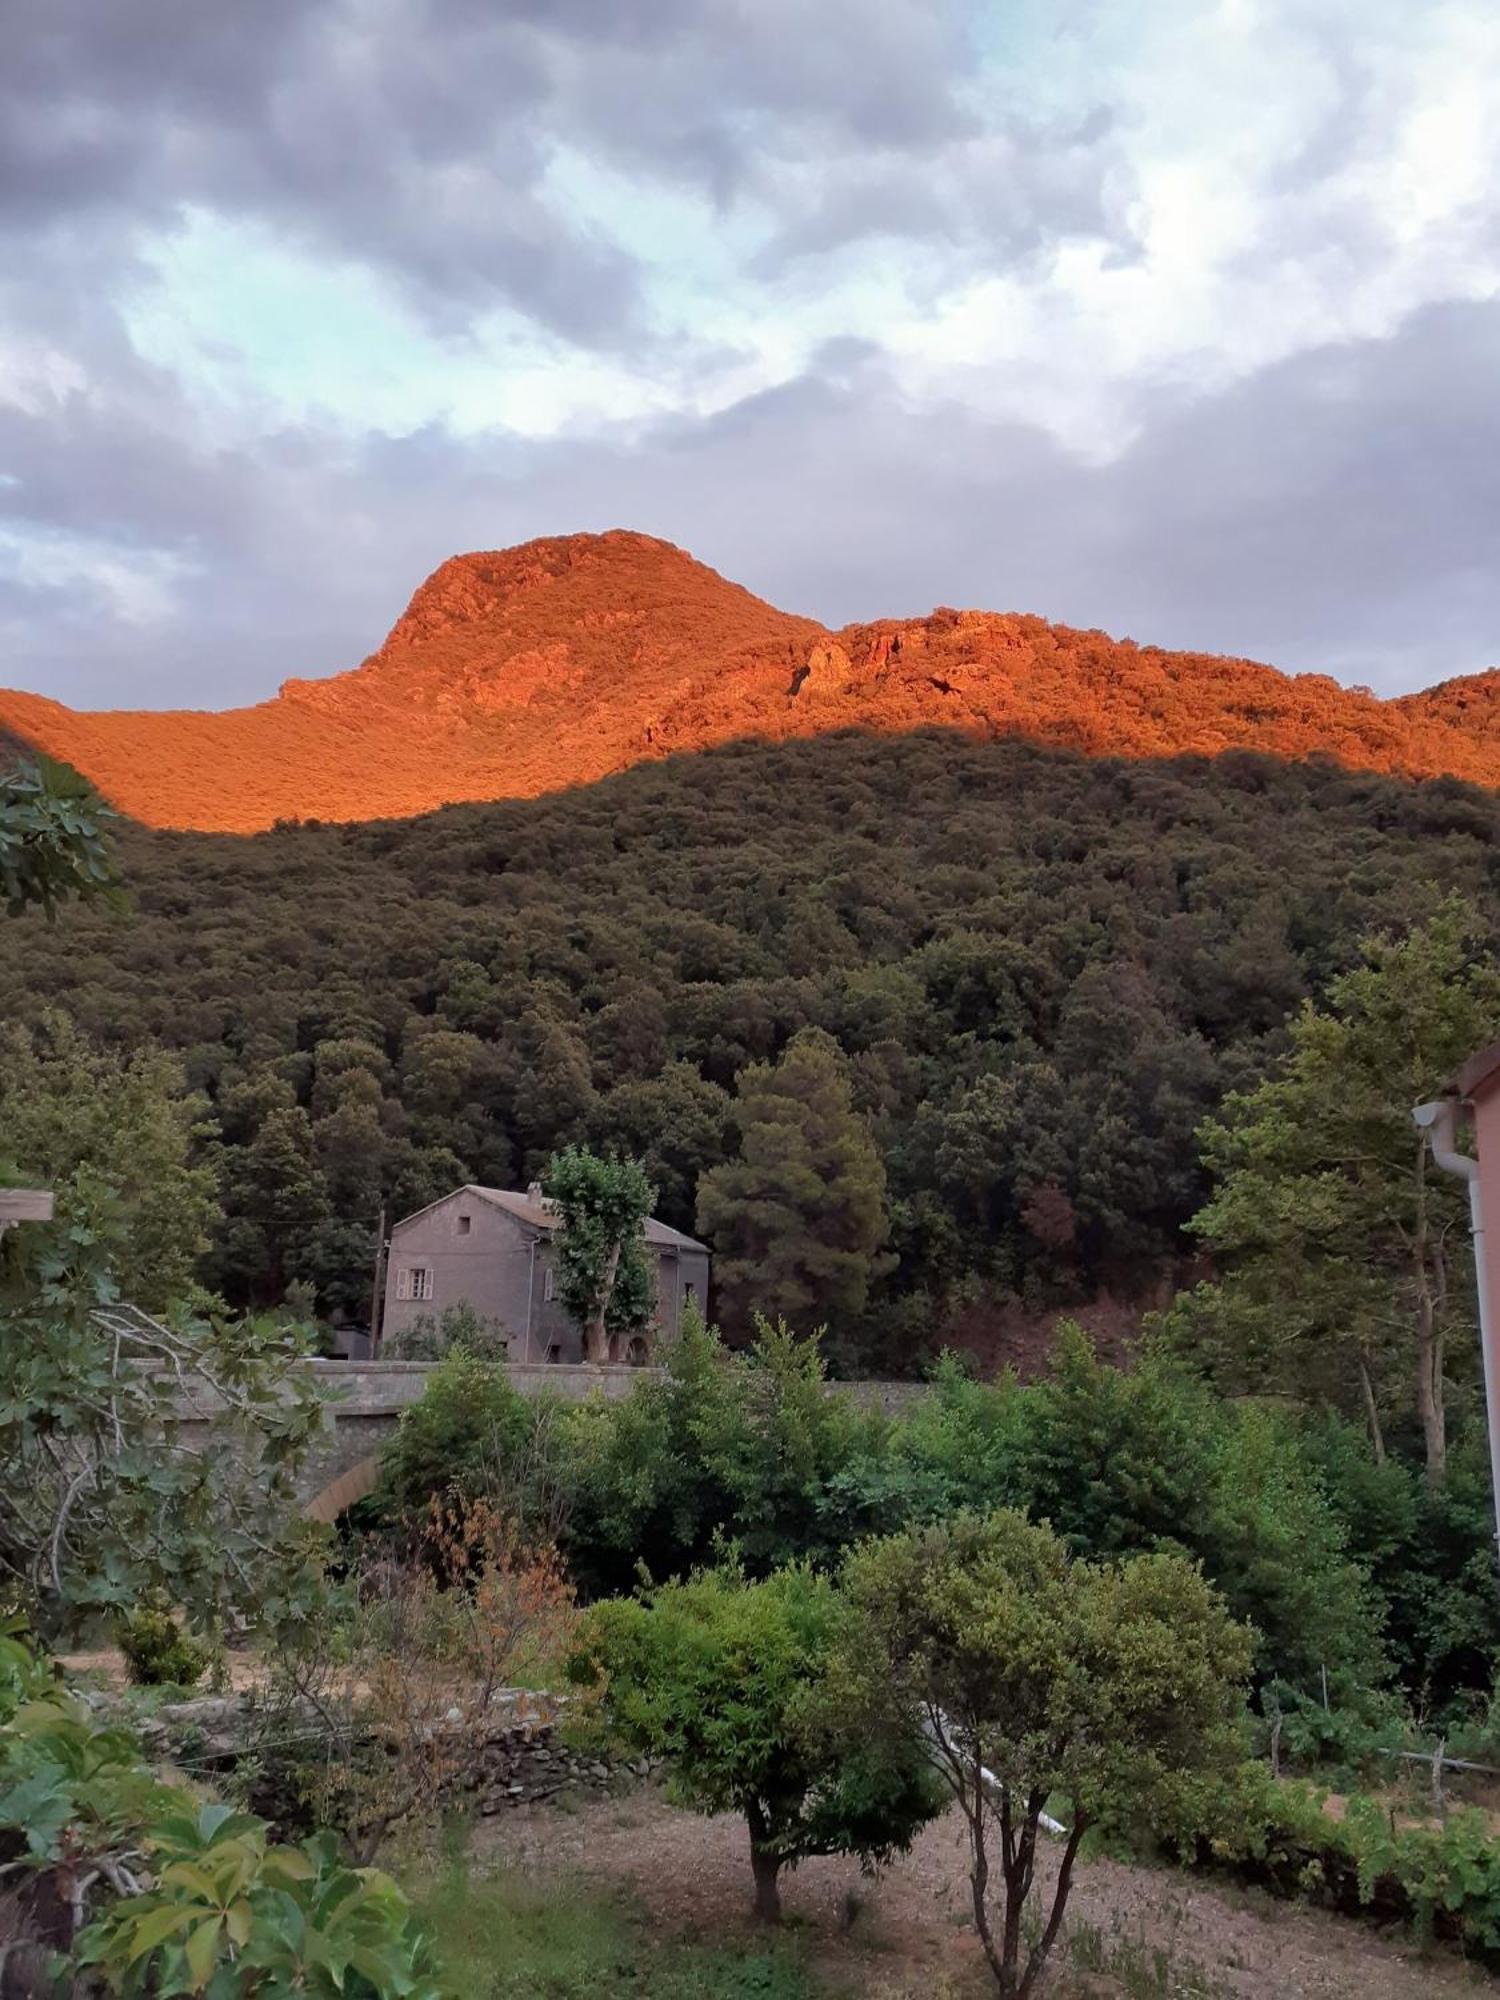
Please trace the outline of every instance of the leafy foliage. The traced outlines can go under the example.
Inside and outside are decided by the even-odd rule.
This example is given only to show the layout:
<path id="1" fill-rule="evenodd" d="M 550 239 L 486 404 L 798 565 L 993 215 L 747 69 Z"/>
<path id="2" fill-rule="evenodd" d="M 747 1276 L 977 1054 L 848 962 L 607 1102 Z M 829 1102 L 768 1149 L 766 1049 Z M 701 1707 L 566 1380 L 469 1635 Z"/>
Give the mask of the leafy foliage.
<path id="1" fill-rule="evenodd" d="M 159 1886 L 114 1904 L 79 1938 L 78 1961 L 103 1973 L 110 1991 L 127 1997 L 169 1991 L 203 1994 L 209 2000 L 300 1992 L 336 2000 L 441 2000 L 429 1938 L 412 1921 L 396 1883 L 373 1870 L 354 1870 L 341 1863 L 331 1835 L 294 1848 L 270 1844 L 263 1823 L 221 1805 L 162 1818 L 151 1830 L 147 1848 Z"/>
<path id="2" fill-rule="evenodd" d="M 334 1615 L 300 1630 L 277 1656 L 275 1677 L 262 1711 L 263 1733 L 272 1748 L 313 1732 L 292 1773 L 319 1824 L 337 1829 L 353 1859 L 368 1865 L 397 1830 L 430 1832 L 441 1812 L 458 1808 L 479 1782 L 494 1733 L 513 1717 L 510 1690 L 556 1674 L 575 1627 L 574 1595 L 553 1549 L 529 1547 L 517 1529 L 482 1501 L 459 1508 L 434 1505 L 403 1555 L 374 1554 L 356 1564 Z"/>
<path id="3" fill-rule="evenodd" d="M 585 1359 L 594 1363 L 608 1360 L 610 1334 L 624 1338 L 648 1328 L 655 1306 L 651 1267 L 644 1248 L 644 1225 L 654 1205 L 655 1192 L 638 1161 L 599 1157 L 582 1148 L 570 1147 L 550 1161 L 543 1187 L 562 1220 L 556 1239 L 556 1264 L 561 1302 L 583 1330 Z"/>
<path id="4" fill-rule="evenodd" d="M 1173 1314 L 1176 1336 L 1232 1386 L 1310 1392 L 1364 1414 L 1379 1454 L 1393 1406 L 1407 1406 L 1412 1382 L 1429 1477 L 1441 1478 L 1447 1451 L 1446 1373 L 1453 1334 L 1472 1338 L 1473 1316 L 1461 1186 L 1435 1170 L 1409 1109 L 1441 1092 L 1465 1058 L 1492 1037 L 1500 1003 L 1500 970 L 1475 910 L 1451 897 L 1429 922 L 1402 938 L 1371 938 L 1364 947 L 1365 962 L 1332 982 L 1325 1009 L 1306 1008 L 1292 1024 L 1290 1052 L 1279 1072 L 1250 1092 L 1233 1095 L 1205 1129 L 1206 1161 L 1215 1178 L 1214 1194 L 1191 1224 L 1227 1269 L 1223 1284 L 1191 1297 Z"/>
<path id="5" fill-rule="evenodd" d="M 395 1883 L 373 1871 L 348 1869 L 327 1837 L 294 1848 L 272 1844 L 263 1822 L 219 1804 L 201 1804 L 182 1787 L 164 1784 L 145 1767 L 127 1731 L 99 1727 L 57 1687 L 48 1668 L 14 1634 L 0 1637 L 0 1843 L 23 1880 L 21 1900 L 31 1942 L 11 1948 L 9 1969 L 46 1990 L 61 1971 L 84 1971 L 111 1994 L 201 1993 L 213 2000 L 241 2000 L 297 1992 L 358 2000 L 443 2000 L 427 1933 L 413 1922 Z"/>
<path id="6" fill-rule="evenodd" d="M 1198 1837 L 1196 1857 L 1212 1866 L 1228 1869 L 1278 1894 L 1306 1898 L 1352 1915 L 1363 1913 L 1410 1923 L 1422 1942 L 1443 1939 L 1490 1967 L 1500 1964 L 1500 1855 L 1487 1814 L 1457 1807 L 1438 1823 L 1398 1818 L 1385 1798 L 1357 1794 L 1346 1799 L 1337 1818 L 1327 1811 L 1322 1796 L 1307 1784 L 1274 1782 L 1263 1765 L 1246 1765 L 1214 1799 Z"/>
<path id="7" fill-rule="evenodd" d="M 1463 1534 L 1417 1549 L 1413 1516 L 1380 1559 L 1352 1522 L 1369 1450 L 1352 1436 L 1336 1488 L 1325 1434 L 1302 1432 L 1286 1414 L 1221 1399 L 1156 1348 L 1128 1374 L 1103 1365 L 1076 1329 L 1064 1331 L 1048 1382 L 982 1384 L 948 1363 L 923 1396 L 895 1421 L 829 1389 L 817 1343 L 763 1323 L 750 1350 L 726 1350 L 699 1321 L 689 1321 L 658 1378 L 641 1379 L 628 1398 L 557 1410 L 523 1404 L 498 1377 L 448 1363 L 431 1398 L 408 1412 L 386 1458 L 388 1506 L 409 1516 L 436 1490 L 500 1496 L 508 1512 L 529 1506 L 554 1521 L 571 1569 L 586 1596 L 629 1589 L 643 1564 L 653 1578 L 684 1577 L 728 1543 L 753 1577 L 804 1559 L 829 1572 L 861 1538 L 1008 1504 L 1051 1522 L 1072 1552 L 1090 1557 L 1176 1552 L 1200 1561 L 1237 1616 L 1255 1626 L 1257 1683 L 1279 1682 L 1282 1701 L 1321 1690 L 1324 1675 L 1339 1702 L 1366 1707 L 1396 1665 L 1413 1693 L 1442 1661 L 1443 1691 L 1490 1684 L 1480 1644 L 1490 1601 L 1462 1581 L 1483 1547 L 1482 1507 L 1463 1514 Z"/>
<path id="8" fill-rule="evenodd" d="M 457 1496 L 473 1500 L 490 1493 L 507 1478 L 507 1468 L 526 1456 L 536 1417 L 535 1408 L 513 1387 L 503 1369 L 462 1347 L 450 1351 L 427 1378 L 421 1398 L 405 1409 L 381 1457 L 381 1499 L 394 1515 L 424 1519 L 432 1500 Z"/>
<path id="9" fill-rule="evenodd" d="M 29 906 L 37 906 L 50 922 L 59 904 L 74 898 L 119 903 L 118 881 L 108 827 L 113 816 L 84 778 L 67 766 L 41 756 L 0 773 L 0 895 L 13 917 Z"/>
<path id="10" fill-rule="evenodd" d="M 1038 1981 L 1060 1928 L 1079 1844 L 1090 1828 L 1188 1828 L 1197 1785 L 1233 1771 L 1243 1750 L 1238 1726 L 1251 1640 L 1194 1568 L 1179 1556 L 1151 1555 L 1103 1566 L 1072 1559 L 1051 1530 L 1008 1510 L 868 1544 L 849 1559 L 846 1583 L 857 1614 L 839 1666 L 856 1717 L 919 1712 L 931 1733 L 935 1757 L 969 1828 L 973 1918 L 1002 1995 L 1025 1995 Z M 1034 1879 L 1042 1813 L 1059 1796 L 1069 1819 L 1049 1913 L 1035 1945 L 1022 1961 L 1022 1923 Z M 989 1911 L 992 1844 L 1004 1887 L 998 1936 Z"/>
<path id="11" fill-rule="evenodd" d="M 113 1273 L 124 1297 L 153 1313 L 202 1295 L 195 1278 L 199 1261 L 224 1219 L 218 1198 L 218 1175 L 203 1146 L 213 1131 L 204 1097 L 188 1089 L 180 1061 L 149 1045 L 128 1053 L 90 1043 L 61 1011 L 52 1010 L 31 1029 L 14 1022 L 0 1026 L 0 1121 L 8 1154 L 24 1172 L 55 1190 L 60 1235 L 76 1219 L 86 1223 L 90 1186 L 104 1181 L 111 1189 L 118 1222 Z"/>
<path id="12" fill-rule="evenodd" d="M 755 1583 L 722 1568 L 658 1587 L 637 1600 L 615 1599 L 596 1606 L 569 1671 L 577 1683 L 599 1694 L 605 1726 L 614 1741 L 667 1760 L 677 1799 L 703 1813 L 738 1812 L 747 1820 L 758 1916 L 778 1918 L 780 1870 L 812 1854 L 855 1853 L 871 1861 L 902 1850 L 939 1805 L 926 1757 L 909 1719 L 898 1716 L 853 1744 L 836 1739 L 821 1684 L 843 1616 L 834 1584 L 805 1567 L 791 1567 Z"/>
<path id="13" fill-rule="evenodd" d="M 0 1295 L 0 1568 L 43 1634 L 60 1634 L 97 1609 L 119 1611 L 154 1598 L 186 1607 L 197 1631 L 218 1636 L 235 1611 L 252 1611 L 271 1626 L 308 1616 L 316 1603 L 320 1565 L 316 1530 L 300 1520 L 295 1475 L 323 1420 L 313 1381 L 291 1366 L 304 1351 L 297 1332 L 267 1321 L 179 1320 L 168 1326 L 120 1314 L 111 1268 L 121 1222 L 110 1189 L 80 1174 L 74 1218 L 65 1228 L 32 1229 L 33 1252 Z M 197 1398 L 216 1426 L 216 1450 L 204 1451 L 182 1433 Z"/>

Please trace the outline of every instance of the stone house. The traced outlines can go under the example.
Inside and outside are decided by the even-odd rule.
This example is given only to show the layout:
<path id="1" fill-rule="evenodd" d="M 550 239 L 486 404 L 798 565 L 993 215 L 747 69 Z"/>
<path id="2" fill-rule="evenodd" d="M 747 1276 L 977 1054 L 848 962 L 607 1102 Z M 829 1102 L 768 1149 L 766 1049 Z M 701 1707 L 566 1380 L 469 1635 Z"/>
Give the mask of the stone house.
<path id="1" fill-rule="evenodd" d="M 511 1360 L 573 1362 L 582 1360 L 583 1334 L 556 1294 L 556 1237 L 561 1221 L 536 1183 L 522 1193 L 470 1184 L 395 1223 L 391 1233 L 384 1292 L 383 1345 L 423 1315 L 438 1317 L 446 1307 L 465 1304 L 508 1329 Z M 645 1225 L 646 1248 L 653 1267 L 656 1298 L 655 1339 L 672 1339 L 690 1305 L 706 1312 L 710 1260 L 707 1246 L 652 1218 Z M 611 1360 L 644 1362 L 649 1343 L 632 1341 L 628 1352 L 611 1354 Z"/>

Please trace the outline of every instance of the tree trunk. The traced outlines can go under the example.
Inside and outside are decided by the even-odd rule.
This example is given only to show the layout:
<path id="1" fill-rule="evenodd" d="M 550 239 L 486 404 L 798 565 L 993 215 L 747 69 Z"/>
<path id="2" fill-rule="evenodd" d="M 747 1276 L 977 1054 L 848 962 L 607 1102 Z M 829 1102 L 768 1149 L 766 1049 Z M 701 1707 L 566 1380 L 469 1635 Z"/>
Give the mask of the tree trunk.
<path id="1" fill-rule="evenodd" d="M 1041 1975 L 1058 1936 L 1070 1890 L 1073 1867 L 1085 1827 L 1084 1820 L 1078 1819 L 1068 1834 L 1058 1873 L 1050 1915 L 1040 1940 L 1030 1955 L 1018 1992 L 1020 1996 L 1028 1995 Z"/>
<path id="2" fill-rule="evenodd" d="M 1014 1942 L 1007 1938 L 1004 1944 L 996 1944 L 990 1921 L 987 1900 L 990 1867 L 985 1831 L 985 1791 L 981 1760 L 976 1749 L 973 1760 L 972 1789 L 968 1796 L 960 1796 L 968 1824 L 971 1848 L 971 1894 L 975 1927 L 1003 2000 L 1010 2000 L 1015 1992 L 1017 1958 Z M 1002 1871 L 1007 1863 L 1008 1834 L 1002 1831 Z M 1008 1807 L 1002 1804 L 1002 1814 L 1008 1813 Z M 1007 1926 L 1010 1906 L 1007 1902 Z"/>
<path id="3" fill-rule="evenodd" d="M 599 1289 L 593 1311 L 584 1329 L 585 1361 L 602 1365 L 608 1358 L 607 1313 L 614 1286 L 622 1249 L 621 1243 L 617 1240 L 611 1250 L 601 1273 Z"/>
<path id="4" fill-rule="evenodd" d="M 1357 1362 L 1363 1403 L 1375 1462 L 1380 1465 L 1385 1464 L 1387 1456 L 1383 1432 L 1370 1374 L 1365 1360 L 1362 1355 Z"/>
<path id="5" fill-rule="evenodd" d="M 755 1892 L 754 1909 L 757 1920 L 768 1923 L 780 1923 L 782 1913 L 779 1886 L 779 1876 L 783 1863 L 782 1856 L 769 1847 L 769 1825 L 758 1805 L 752 1804 L 747 1811 L 750 1839 L 750 1850 Z"/>
<path id="6" fill-rule="evenodd" d="M 1418 1302 L 1417 1374 L 1417 1405 L 1423 1432 L 1427 1482 L 1433 1486 L 1440 1484 L 1445 1473 L 1446 1443 L 1440 1376 L 1438 1372 L 1440 1351 L 1433 1321 L 1432 1301 L 1424 1288 Z"/>

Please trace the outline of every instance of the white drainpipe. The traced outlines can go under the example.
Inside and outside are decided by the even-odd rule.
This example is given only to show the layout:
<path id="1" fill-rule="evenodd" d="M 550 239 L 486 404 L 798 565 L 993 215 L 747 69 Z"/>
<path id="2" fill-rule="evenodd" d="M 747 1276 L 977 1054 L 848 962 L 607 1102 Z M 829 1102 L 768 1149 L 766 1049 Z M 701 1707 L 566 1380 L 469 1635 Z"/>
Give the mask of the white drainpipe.
<path id="1" fill-rule="evenodd" d="M 1412 1115 L 1417 1126 L 1427 1134 L 1433 1160 L 1440 1169 L 1465 1180 L 1468 1187 L 1476 1280 L 1492 1491 L 1497 1543 L 1500 1546 L 1500 1387 L 1491 1347 L 1492 1324 L 1491 1303 L 1489 1298 L 1479 1162 L 1456 1151 L 1458 1103 L 1455 1098 L 1444 1098 L 1414 1107 Z"/>

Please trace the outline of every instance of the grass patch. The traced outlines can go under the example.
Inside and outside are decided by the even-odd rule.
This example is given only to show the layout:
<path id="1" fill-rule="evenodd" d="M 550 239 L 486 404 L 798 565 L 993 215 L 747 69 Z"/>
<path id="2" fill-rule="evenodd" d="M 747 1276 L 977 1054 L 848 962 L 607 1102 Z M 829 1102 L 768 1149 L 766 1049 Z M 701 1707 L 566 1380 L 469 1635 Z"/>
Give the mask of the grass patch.
<path id="1" fill-rule="evenodd" d="M 550 1889 L 530 1879 L 485 1875 L 457 1863 L 435 1876 L 406 1884 L 415 1907 L 434 1928 L 448 1979 L 461 2000 L 596 2000 L 599 1995 L 650 1995 L 652 2000 L 814 2000 L 822 1990 L 802 1966 L 794 1944 L 779 1942 L 745 1951 L 678 1944 L 652 1936 L 642 1914 L 625 1901 L 580 1890 L 576 1884 Z"/>

